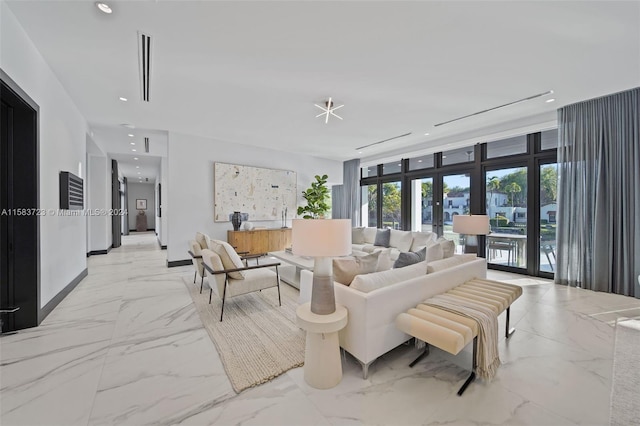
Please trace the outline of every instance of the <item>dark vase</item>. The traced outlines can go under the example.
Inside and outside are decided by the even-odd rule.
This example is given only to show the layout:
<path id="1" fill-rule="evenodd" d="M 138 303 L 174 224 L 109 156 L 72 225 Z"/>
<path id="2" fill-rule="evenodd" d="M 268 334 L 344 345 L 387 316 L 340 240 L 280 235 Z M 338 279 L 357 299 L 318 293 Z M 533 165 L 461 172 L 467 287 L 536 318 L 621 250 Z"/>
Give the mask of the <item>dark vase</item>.
<path id="1" fill-rule="evenodd" d="M 241 214 L 239 211 L 234 211 L 231 220 L 234 230 L 234 231 L 238 231 L 239 230 L 242 223 Z"/>

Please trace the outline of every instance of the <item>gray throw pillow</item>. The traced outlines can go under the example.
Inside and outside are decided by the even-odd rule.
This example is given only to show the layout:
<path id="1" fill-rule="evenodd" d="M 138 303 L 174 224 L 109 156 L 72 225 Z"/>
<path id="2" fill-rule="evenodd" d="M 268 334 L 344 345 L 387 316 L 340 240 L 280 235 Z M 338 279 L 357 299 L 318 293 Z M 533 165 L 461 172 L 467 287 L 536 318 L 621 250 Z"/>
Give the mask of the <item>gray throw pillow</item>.
<path id="1" fill-rule="evenodd" d="M 386 248 L 389 247 L 390 241 L 390 229 L 378 229 L 376 235 L 374 245 L 377 246 L 381 246 Z"/>
<path id="2" fill-rule="evenodd" d="M 400 268 L 414 264 L 418 263 L 425 260 L 427 251 L 426 247 L 416 252 L 401 252 L 398 257 L 394 264 L 394 268 Z"/>

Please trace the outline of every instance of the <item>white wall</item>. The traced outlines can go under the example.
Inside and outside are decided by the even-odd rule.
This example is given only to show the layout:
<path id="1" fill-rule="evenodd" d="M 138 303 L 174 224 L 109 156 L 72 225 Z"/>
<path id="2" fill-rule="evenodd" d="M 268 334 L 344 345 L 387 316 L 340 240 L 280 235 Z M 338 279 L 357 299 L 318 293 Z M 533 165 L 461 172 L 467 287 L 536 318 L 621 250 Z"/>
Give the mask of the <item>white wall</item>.
<path id="1" fill-rule="evenodd" d="M 111 208 L 111 164 L 109 159 L 105 156 L 89 154 L 88 175 L 88 188 L 89 198 L 86 208 L 92 211 L 107 210 Z M 88 216 L 90 237 L 89 242 L 89 252 L 101 251 L 108 250 L 112 243 L 112 221 L 110 216 L 106 215 L 93 215 Z"/>
<path id="2" fill-rule="evenodd" d="M 147 229 L 155 229 L 156 218 L 155 214 L 155 185 L 152 183 L 142 183 L 128 182 L 128 189 L 129 221 L 129 231 L 136 231 L 136 216 L 138 215 L 138 211 L 136 208 L 136 199 L 147 199 L 147 208 L 145 212 L 147 219 Z"/>
<path id="3" fill-rule="evenodd" d="M 292 154 L 280 151 L 228 143 L 170 132 L 168 151 L 168 199 L 163 195 L 163 218 L 168 217 L 168 261 L 188 260 L 187 247 L 188 240 L 193 239 L 197 231 L 206 232 L 210 237 L 227 241 L 227 231 L 233 229 L 230 222 L 213 222 L 214 191 L 214 162 L 223 162 L 296 171 L 299 200 L 298 204 L 302 203 L 301 192 L 310 186 L 316 174 L 328 174 L 330 185 L 342 183 L 343 163 L 297 154 Z M 281 227 L 280 221 L 273 222 L 257 222 L 259 226 Z"/>
<path id="4" fill-rule="evenodd" d="M 39 106 L 39 174 L 40 209 L 59 209 L 59 171 L 69 171 L 77 175 L 79 163 L 82 163 L 82 171 L 86 170 L 85 157 L 87 125 L 86 121 L 22 28 L 3 0 L 0 7 L 0 66 Z M 86 268 L 87 220 L 85 216 L 58 216 L 49 215 L 40 218 L 41 293 L 40 298 L 41 308 L 64 288 Z"/>

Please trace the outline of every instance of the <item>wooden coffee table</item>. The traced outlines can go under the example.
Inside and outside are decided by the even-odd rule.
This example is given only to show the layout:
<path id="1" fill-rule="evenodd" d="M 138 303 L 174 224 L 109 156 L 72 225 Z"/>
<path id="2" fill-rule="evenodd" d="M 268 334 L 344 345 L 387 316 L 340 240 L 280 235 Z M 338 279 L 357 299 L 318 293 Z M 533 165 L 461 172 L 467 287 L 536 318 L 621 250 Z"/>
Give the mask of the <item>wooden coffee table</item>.
<path id="1" fill-rule="evenodd" d="M 304 269 L 313 271 L 314 263 L 314 259 L 310 257 L 304 257 L 295 255 L 285 251 L 278 251 L 274 252 L 270 252 L 266 255 L 278 259 L 284 262 L 280 268 L 280 277 L 282 281 L 300 290 L 300 272 Z"/>

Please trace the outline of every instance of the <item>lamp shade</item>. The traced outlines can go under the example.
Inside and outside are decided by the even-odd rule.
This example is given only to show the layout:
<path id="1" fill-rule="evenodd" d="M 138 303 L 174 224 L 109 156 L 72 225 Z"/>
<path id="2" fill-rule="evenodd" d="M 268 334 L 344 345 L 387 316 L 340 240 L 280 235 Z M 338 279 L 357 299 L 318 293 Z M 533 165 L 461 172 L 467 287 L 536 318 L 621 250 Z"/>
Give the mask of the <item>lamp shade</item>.
<path id="1" fill-rule="evenodd" d="M 297 255 L 317 257 L 324 257 L 341 256 L 350 254 L 352 250 L 351 243 L 351 236 L 352 232 L 350 219 L 294 219 L 292 225 L 292 252 Z"/>
<path id="2" fill-rule="evenodd" d="M 453 232 L 469 235 L 485 235 L 490 232 L 489 217 L 486 215 L 453 215 Z"/>

